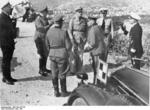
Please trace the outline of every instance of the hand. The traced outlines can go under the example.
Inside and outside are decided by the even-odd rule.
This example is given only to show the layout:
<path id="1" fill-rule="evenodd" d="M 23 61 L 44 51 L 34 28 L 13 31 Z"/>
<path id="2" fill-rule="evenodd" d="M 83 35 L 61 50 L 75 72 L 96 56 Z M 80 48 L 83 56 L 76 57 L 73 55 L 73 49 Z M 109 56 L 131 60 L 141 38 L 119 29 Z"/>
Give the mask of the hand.
<path id="1" fill-rule="evenodd" d="M 136 50 L 132 48 L 131 47 L 130 52 L 135 53 L 136 51 Z"/>

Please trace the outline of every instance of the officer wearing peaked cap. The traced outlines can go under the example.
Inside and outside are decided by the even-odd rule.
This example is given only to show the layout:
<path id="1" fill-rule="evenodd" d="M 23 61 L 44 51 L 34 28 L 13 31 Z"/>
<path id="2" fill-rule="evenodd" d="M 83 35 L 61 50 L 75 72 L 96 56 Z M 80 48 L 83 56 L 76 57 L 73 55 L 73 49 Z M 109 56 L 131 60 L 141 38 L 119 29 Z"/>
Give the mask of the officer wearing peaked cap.
<path id="1" fill-rule="evenodd" d="M 2 63 L 2 73 L 3 77 L 2 81 L 8 84 L 13 85 L 17 80 L 12 78 L 11 75 L 11 68 L 10 70 L 11 62 L 12 58 L 15 47 L 15 43 L 14 40 L 16 37 L 16 27 L 11 18 L 10 17 L 11 13 L 12 15 L 12 7 L 10 3 L 8 3 L 2 7 L 2 13 L 0 15 L 0 45 L 2 52 L 3 56 Z"/>
<path id="2" fill-rule="evenodd" d="M 69 23 L 69 30 L 68 28 L 69 35 L 73 45 L 74 50 L 78 55 L 80 59 L 78 60 L 82 60 L 79 62 L 82 62 L 81 64 L 78 64 L 79 68 L 78 67 L 78 71 L 81 71 L 82 70 L 83 59 L 83 53 L 84 47 L 87 37 L 87 22 L 86 18 L 83 17 L 83 8 L 81 7 L 77 7 L 75 10 L 75 14 L 72 18 Z"/>
<path id="3" fill-rule="evenodd" d="M 50 71 L 46 69 L 47 59 L 48 54 L 48 50 L 47 50 L 45 42 L 45 38 L 47 31 L 52 24 L 49 24 L 47 17 L 48 12 L 48 8 L 46 7 L 42 8 L 40 11 L 39 9 L 40 13 L 39 16 L 36 18 L 35 23 L 36 30 L 35 33 L 34 38 L 37 49 L 37 53 L 38 53 L 40 57 L 39 60 L 39 74 L 41 74 L 43 76 L 47 76 Z"/>
<path id="4" fill-rule="evenodd" d="M 52 72 L 52 81 L 54 89 L 54 94 L 56 97 L 63 96 L 63 97 L 69 95 L 67 91 L 66 84 L 66 76 L 64 75 L 62 75 L 65 71 L 67 67 L 68 61 L 68 53 L 71 49 L 72 47 L 71 42 L 68 35 L 67 31 L 61 29 L 63 24 L 63 16 L 58 15 L 54 17 L 54 27 L 49 29 L 46 36 L 46 44 L 48 49 L 50 49 L 49 53 L 50 61 L 51 62 L 50 65 Z M 61 93 L 60 95 L 59 88 L 59 84 L 58 79 L 60 79 Z"/>
<path id="5" fill-rule="evenodd" d="M 89 16 L 88 19 L 89 19 L 88 24 L 89 30 L 88 28 L 88 33 L 87 42 L 84 48 L 85 48 L 85 51 L 89 51 L 92 58 L 92 65 L 94 73 L 93 82 L 96 83 L 96 77 L 98 73 L 99 67 L 98 69 L 99 59 L 100 59 L 104 61 L 106 48 L 104 41 L 105 36 L 103 31 L 101 27 L 96 24 L 96 21 L 97 17 L 93 15 L 94 16 Z"/>
<path id="6" fill-rule="evenodd" d="M 142 35 L 143 31 L 141 25 L 140 27 L 139 20 L 142 18 L 137 14 L 132 12 L 131 14 L 130 12 L 129 20 L 132 26 L 129 32 L 130 44 L 129 43 L 129 48 L 128 52 L 131 57 L 131 61 L 133 68 L 140 69 L 140 60 L 136 60 L 136 59 L 134 61 L 134 58 L 141 58 L 143 54 L 142 39 Z M 123 27 L 122 26 L 123 32 L 124 30 L 127 34 L 128 32 L 124 27 Z"/>

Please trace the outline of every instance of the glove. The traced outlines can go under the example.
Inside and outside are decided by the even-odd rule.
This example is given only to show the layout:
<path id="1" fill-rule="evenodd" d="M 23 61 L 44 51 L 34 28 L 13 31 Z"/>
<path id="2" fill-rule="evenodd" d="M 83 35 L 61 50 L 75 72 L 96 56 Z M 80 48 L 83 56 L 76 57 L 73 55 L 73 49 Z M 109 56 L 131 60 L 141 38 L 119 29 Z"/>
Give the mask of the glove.
<path id="1" fill-rule="evenodd" d="M 132 48 L 131 47 L 130 52 L 135 53 L 136 51 L 136 50 Z"/>

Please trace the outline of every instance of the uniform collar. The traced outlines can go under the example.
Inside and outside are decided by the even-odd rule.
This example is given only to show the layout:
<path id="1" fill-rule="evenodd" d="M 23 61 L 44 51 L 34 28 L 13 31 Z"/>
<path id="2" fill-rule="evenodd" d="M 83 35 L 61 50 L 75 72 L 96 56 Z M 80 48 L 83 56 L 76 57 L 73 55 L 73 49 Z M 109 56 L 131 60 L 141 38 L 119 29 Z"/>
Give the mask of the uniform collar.
<path id="1" fill-rule="evenodd" d="M 2 13 L 7 16 L 10 17 L 8 13 L 3 10 L 2 9 Z"/>
<path id="2" fill-rule="evenodd" d="M 140 24 L 137 22 L 135 23 L 133 23 L 131 27 L 135 27 L 133 26 Z"/>

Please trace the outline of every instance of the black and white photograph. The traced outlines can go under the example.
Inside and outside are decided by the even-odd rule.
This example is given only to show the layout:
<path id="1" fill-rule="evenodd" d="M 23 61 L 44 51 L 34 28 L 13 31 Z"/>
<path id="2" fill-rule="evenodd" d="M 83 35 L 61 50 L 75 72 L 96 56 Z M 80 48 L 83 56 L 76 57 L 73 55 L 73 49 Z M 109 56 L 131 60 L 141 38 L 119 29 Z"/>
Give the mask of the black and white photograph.
<path id="1" fill-rule="evenodd" d="M 40 109 L 46 110 L 55 109 L 52 107 L 57 107 L 62 110 L 66 107 L 72 107 L 68 109 L 85 110 L 91 107 L 97 107 L 93 109 L 99 109 L 99 107 L 108 107 L 112 110 L 111 107 L 137 107 L 138 110 L 142 106 L 147 108 L 150 104 L 149 102 L 150 84 L 149 82 L 150 78 L 150 0 L 0 0 L 0 104 L 1 110 L 28 110 L 29 108 L 33 110 Z"/>

